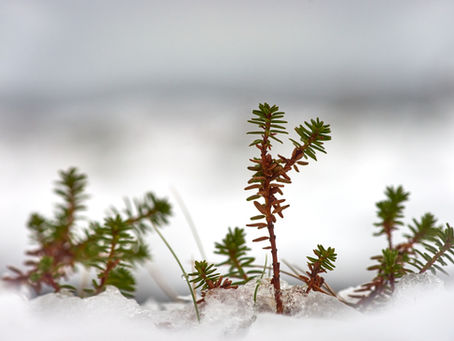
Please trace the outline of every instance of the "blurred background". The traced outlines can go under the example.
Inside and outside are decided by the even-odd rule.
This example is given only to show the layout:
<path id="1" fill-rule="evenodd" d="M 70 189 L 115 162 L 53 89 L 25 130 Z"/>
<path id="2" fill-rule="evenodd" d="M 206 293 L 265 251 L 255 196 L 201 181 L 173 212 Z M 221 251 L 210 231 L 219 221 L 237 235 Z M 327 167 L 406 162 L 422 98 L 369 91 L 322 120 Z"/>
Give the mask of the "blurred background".
<path id="1" fill-rule="evenodd" d="M 255 210 L 243 189 L 251 174 L 246 168 L 255 150 L 249 147 L 250 113 L 261 101 L 279 105 L 287 114 L 289 132 L 305 120 L 318 117 L 331 124 L 333 139 L 327 145 L 327 153 L 293 177 L 293 184 L 285 188 L 285 197 L 291 205 L 275 228 L 280 257 L 301 266 L 318 243 L 336 248 L 338 255 L 337 269 L 327 279 L 337 289 L 366 282 L 372 276 L 364 269 L 372 263 L 369 259 L 387 245 L 384 238 L 373 237 L 376 201 L 384 199 L 385 186 L 402 184 L 411 194 L 406 210 L 406 223 L 430 210 L 441 222 L 454 224 L 454 162 L 451 154 L 454 147 L 454 3 L 450 1 L 266 1 L 219 1 L 4 0 L 0 1 L 0 273 L 5 273 L 7 264 L 20 265 L 29 244 L 26 222 L 32 210 L 51 215 L 56 198 L 51 191 L 59 169 L 75 166 L 89 175 L 89 219 L 100 219 L 111 204 L 121 208 L 123 197 L 137 197 L 150 190 L 172 201 L 175 214 L 163 232 L 189 270 L 191 260 L 202 258 L 171 188 L 179 192 L 194 220 L 210 262 L 220 261 L 213 253 L 214 242 L 222 239 L 229 226 L 244 227 Z M 177 265 L 155 234 L 149 237 L 154 262 L 139 271 L 139 297 L 165 299 L 155 280 L 162 280 L 174 291 L 186 293 Z M 265 254 L 258 245 L 251 245 L 259 263 L 263 264 Z M 248 231 L 248 242 L 262 235 L 252 227 Z M 275 149 L 289 155 L 289 144 Z"/>

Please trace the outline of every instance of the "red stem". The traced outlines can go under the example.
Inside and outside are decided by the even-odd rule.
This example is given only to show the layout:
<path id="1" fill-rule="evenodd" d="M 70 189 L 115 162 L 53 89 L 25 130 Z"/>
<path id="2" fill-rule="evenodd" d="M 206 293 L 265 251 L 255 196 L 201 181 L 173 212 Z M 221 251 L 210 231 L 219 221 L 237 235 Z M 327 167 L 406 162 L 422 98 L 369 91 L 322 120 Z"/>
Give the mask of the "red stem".
<path id="1" fill-rule="evenodd" d="M 272 208 L 271 204 L 272 200 L 271 188 L 272 174 L 268 174 L 267 170 L 271 165 L 269 156 L 267 151 L 268 147 L 268 135 L 265 133 L 260 147 L 261 151 L 261 163 L 263 168 L 264 178 L 263 187 L 265 203 L 265 214 L 271 247 L 273 274 L 272 282 L 274 289 L 274 293 L 276 305 L 276 311 L 279 315 L 283 313 L 283 307 L 280 284 L 280 265 L 277 254 L 276 237 L 274 231 L 274 225 L 273 220 L 275 219 L 271 212 Z M 270 127 L 269 121 L 265 127 L 265 131 L 269 131 Z"/>

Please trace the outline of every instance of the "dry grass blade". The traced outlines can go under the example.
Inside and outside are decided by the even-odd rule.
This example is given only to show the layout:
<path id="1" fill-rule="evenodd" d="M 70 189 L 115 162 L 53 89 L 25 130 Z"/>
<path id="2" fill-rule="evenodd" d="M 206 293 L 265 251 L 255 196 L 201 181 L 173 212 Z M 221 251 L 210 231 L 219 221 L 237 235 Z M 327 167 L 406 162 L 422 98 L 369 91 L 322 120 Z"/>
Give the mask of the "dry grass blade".
<path id="1" fill-rule="evenodd" d="M 196 243 L 202 258 L 207 259 L 200 236 L 199 236 L 197 228 L 193 221 L 192 217 L 183 200 L 176 189 L 177 188 L 171 187 L 171 191 L 175 198 L 191 230 L 194 239 Z"/>

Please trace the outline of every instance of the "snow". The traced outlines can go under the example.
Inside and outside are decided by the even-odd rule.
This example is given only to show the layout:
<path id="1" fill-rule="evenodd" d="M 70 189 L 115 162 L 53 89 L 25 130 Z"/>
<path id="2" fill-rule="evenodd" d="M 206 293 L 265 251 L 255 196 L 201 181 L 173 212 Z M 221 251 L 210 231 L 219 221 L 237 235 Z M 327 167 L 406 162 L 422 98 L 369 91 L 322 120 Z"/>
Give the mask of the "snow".
<path id="1" fill-rule="evenodd" d="M 44 295 L 32 300 L 30 303 L 31 310 L 38 315 L 58 316 L 71 319 L 75 315 L 79 315 L 88 318 L 109 317 L 129 319 L 141 318 L 147 315 L 147 311 L 141 307 L 135 300 L 128 299 L 121 295 L 119 291 L 116 287 L 108 287 L 104 292 L 96 296 L 85 298 L 76 297 L 70 292 L 65 290 L 59 293 L 52 293 Z"/>
<path id="2" fill-rule="evenodd" d="M 110 287 L 100 295 L 86 298 L 75 297 L 69 292 L 53 293 L 34 298 L 25 290 L 14 290 L 0 286 L 0 340 L 92 340 L 107 339 L 111 341 L 130 339 L 135 340 L 202 340 L 221 339 L 258 340 L 301 339 L 334 340 L 454 340 L 454 328 L 451 321 L 454 292 L 451 288 L 445 288 L 441 280 L 431 274 L 413 275 L 405 276 L 396 287 L 395 294 L 386 306 L 373 312 L 360 313 L 332 297 L 316 292 L 305 295 L 301 286 L 291 286 L 283 282 L 283 299 L 288 315 L 280 316 L 275 314 L 272 287 L 267 280 L 262 280 L 257 293 L 257 303 L 252 299 L 256 284 L 252 282 L 237 289 L 216 289 L 207 293 L 204 303 L 200 304 L 201 324 L 197 322 L 192 305 L 188 303 L 169 303 L 161 304 L 150 300 L 140 306 L 135 300 L 124 298 L 116 288 Z"/>

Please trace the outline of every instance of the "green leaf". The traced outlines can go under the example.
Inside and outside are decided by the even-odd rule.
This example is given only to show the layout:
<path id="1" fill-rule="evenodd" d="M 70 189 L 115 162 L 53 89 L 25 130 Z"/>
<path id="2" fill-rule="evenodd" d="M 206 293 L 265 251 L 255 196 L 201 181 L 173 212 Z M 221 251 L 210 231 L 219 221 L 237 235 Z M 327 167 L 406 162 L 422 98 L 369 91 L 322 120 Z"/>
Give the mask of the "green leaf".
<path id="1" fill-rule="evenodd" d="M 257 220 L 265 218 L 265 215 L 258 215 L 251 217 L 250 220 Z"/>

